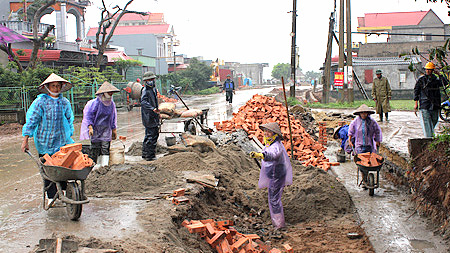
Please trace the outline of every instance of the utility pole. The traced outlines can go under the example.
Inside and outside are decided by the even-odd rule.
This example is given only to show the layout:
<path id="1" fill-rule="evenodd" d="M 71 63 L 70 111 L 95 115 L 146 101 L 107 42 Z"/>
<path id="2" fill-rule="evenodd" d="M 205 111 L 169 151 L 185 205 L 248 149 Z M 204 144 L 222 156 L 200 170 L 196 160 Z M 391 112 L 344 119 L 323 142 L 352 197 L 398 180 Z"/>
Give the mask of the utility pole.
<path id="1" fill-rule="evenodd" d="M 173 55 L 174 63 L 173 67 L 174 67 L 173 73 L 176 74 L 176 53 L 174 50 Z"/>
<path id="2" fill-rule="evenodd" d="M 338 71 L 343 73 L 344 69 L 344 21 L 344 6 L 345 0 L 340 0 L 340 4 L 339 9 L 340 7 L 339 16 L 339 60 Z M 341 92 L 341 102 L 344 101 L 344 92 Z M 345 88 L 345 83 L 343 89 L 344 90 Z"/>
<path id="3" fill-rule="evenodd" d="M 323 81 L 324 79 L 323 86 L 322 103 L 329 103 L 329 98 L 330 94 L 329 91 L 331 83 L 330 84 L 331 78 L 331 60 L 332 52 L 333 36 L 333 32 L 335 21 L 335 11 L 330 14 L 329 29 L 328 36 L 327 49 L 326 54 Z"/>
<path id="4" fill-rule="evenodd" d="M 293 0 L 292 22 L 292 30 L 291 34 L 292 38 L 291 47 L 291 79 L 293 83 L 292 84 L 290 88 L 290 97 L 295 97 L 295 86 L 296 82 L 295 81 L 296 61 L 296 19 L 297 13 L 296 15 L 297 9 L 297 0 Z"/>
<path id="5" fill-rule="evenodd" d="M 352 43 L 351 22 L 351 0 L 346 0 L 346 11 L 347 37 L 347 60 L 346 58 L 347 63 L 347 67 L 349 68 L 348 72 L 348 76 L 353 74 L 352 67 Z M 353 101 L 354 103 L 354 92 L 353 85 L 352 83 L 348 83 L 348 102 L 352 103 Z M 353 78 L 347 78 L 350 79 L 353 83 Z"/>

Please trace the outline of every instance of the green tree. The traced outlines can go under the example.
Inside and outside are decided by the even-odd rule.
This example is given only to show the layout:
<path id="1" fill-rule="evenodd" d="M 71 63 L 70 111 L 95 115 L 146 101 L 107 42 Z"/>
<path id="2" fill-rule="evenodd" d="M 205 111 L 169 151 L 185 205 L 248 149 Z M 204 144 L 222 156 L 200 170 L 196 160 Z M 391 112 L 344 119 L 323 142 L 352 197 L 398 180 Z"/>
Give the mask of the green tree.
<path id="1" fill-rule="evenodd" d="M 277 63 L 273 68 L 271 76 L 274 78 L 281 80 L 281 77 L 284 77 L 285 79 L 289 78 L 291 72 L 291 68 L 290 64 L 286 63 Z"/>
<path id="2" fill-rule="evenodd" d="M 121 70 L 124 77 L 126 80 L 126 75 L 129 68 L 131 67 L 138 66 L 142 66 L 143 64 L 144 63 L 138 60 L 130 59 L 128 59 L 126 60 L 114 58 L 113 60 L 115 60 L 114 65 L 120 69 Z"/>
<path id="3" fill-rule="evenodd" d="M 322 74 L 319 72 L 312 71 L 308 71 L 305 73 L 305 77 L 307 81 L 309 81 L 313 80 L 318 79 L 320 78 Z"/>
<path id="4" fill-rule="evenodd" d="M 212 70 L 210 66 L 209 66 L 205 63 L 195 58 L 193 58 L 190 63 L 188 67 L 184 70 L 180 72 L 181 77 L 184 78 L 189 79 L 189 86 L 185 89 L 194 91 L 208 88 L 207 86 L 207 82 L 208 82 L 210 78 L 210 74 Z M 184 85 L 186 85 L 186 79 Z"/>
<path id="5" fill-rule="evenodd" d="M 210 66 L 203 62 L 193 57 L 188 67 L 184 70 L 170 73 L 165 75 L 159 76 L 159 79 L 164 83 L 169 83 L 173 85 L 183 87 L 182 91 L 190 93 L 194 92 L 208 88 L 208 82 L 210 78 L 210 74 L 212 70 Z"/>

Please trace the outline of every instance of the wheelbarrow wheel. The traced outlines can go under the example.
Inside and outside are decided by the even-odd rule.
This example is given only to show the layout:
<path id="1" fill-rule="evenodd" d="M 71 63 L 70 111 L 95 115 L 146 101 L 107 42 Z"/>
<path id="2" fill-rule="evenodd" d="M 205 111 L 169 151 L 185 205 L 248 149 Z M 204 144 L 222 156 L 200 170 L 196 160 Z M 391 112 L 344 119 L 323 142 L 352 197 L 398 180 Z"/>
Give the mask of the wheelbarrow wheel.
<path id="1" fill-rule="evenodd" d="M 374 175 L 373 173 L 369 173 L 368 178 L 369 194 L 369 196 L 373 196 L 374 194 Z"/>
<path id="2" fill-rule="evenodd" d="M 81 201 L 81 191 L 79 185 L 75 182 L 70 182 L 67 184 L 66 193 L 66 197 L 72 200 L 77 201 Z M 71 220 L 78 220 L 81 215 L 82 209 L 82 204 L 72 204 L 66 203 L 66 210 L 68 215 Z"/>

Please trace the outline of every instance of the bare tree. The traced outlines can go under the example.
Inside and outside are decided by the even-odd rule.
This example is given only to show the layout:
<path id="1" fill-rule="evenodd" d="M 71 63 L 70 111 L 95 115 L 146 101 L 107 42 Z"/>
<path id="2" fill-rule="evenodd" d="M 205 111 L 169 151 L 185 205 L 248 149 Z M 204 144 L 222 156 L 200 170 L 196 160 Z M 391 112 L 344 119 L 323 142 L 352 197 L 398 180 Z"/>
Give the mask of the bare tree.
<path id="1" fill-rule="evenodd" d="M 1 44 L 0 46 L 0 50 L 4 51 L 7 55 L 8 53 L 8 59 L 11 61 L 15 62 L 17 65 L 18 70 L 17 68 L 18 73 L 22 73 L 23 72 L 23 68 L 16 54 L 12 51 L 11 44 L 12 43 L 7 43 L 9 44 Z"/>
<path id="2" fill-rule="evenodd" d="M 135 0 L 129 0 L 125 6 L 121 8 L 117 5 L 111 9 L 115 11 L 113 13 L 109 11 L 106 7 L 104 0 L 102 0 L 103 7 L 101 10 L 101 19 L 98 29 L 96 33 L 96 44 L 98 52 L 96 66 L 98 68 L 100 68 L 106 48 L 114 33 L 114 31 L 123 15 L 127 13 L 134 13 L 146 16 L 148 14 L 144 12 L 140 12 L 132 11 L 127 10 L 128 6 Z"/>
<path id="3" fill-rule="evenodd" d="M 36 11 L 34 14 L 33 19 L 33 48 L 29 64 L 27 68 L 31 68 L 32 69 L 36 68 L 39 48 L 41 47 L 42 43 L 46 37 L 47 37 L 50 32 L 50 31 L 54 29 L 54 25 L 50 25 L 43 34 L 39 37 L 38 34 L 38 29 L 40 18 L 41 17 L 43 12 L 52 5 L 56 3 L 56 0 L 46 0 Z"/>

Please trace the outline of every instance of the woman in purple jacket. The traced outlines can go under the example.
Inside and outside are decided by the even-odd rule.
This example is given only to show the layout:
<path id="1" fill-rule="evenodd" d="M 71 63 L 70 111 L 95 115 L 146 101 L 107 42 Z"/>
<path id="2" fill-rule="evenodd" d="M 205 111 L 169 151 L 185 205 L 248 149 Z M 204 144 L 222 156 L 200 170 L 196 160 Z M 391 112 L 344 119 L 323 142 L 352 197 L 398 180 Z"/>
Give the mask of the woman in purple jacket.
<path id="1" fill-rule="evenodd" d="M 109 163 L 109 157 L 110 141 L 117 138 L 117 113 L 114 101 L 112 100 L 113 93 L 121 91 L 111 84 L 105 81 L 96 93 L 97 98 L 88 101 L 83 111 L 83 118 L 80 133 L 80 140 L 84 140 L 91 139 L 90 158 L 92 159 L 100 166 L 107 166 Z"/>
<path id="2" fill-rule="evenodd" d="M 349 127 L 348 134 L 349 139 L 355 136 L 355 143 L 349 142 L 348 143 L 354 150 L 358 154 L 362 153 L 371 152 L 378 153 L 378 149 L 382 140 L 382 133 L 380 128 L 377 122 L 369 116 L 375 112 L 370 109 L 367 105 L 363 104 L 353 114 L 358 115 L 351 123 Z M 367 179 L 367 171 L 361 170 L 363 177 L 365 183 Z"/>
<path id="3" fill-rule="evenodd" d="M 292 184 L 292 167 L 286 150 L 281 141 L 282 135 L 279 125 L 276 123 L 269 123 L 259 126 L 264 131 L 264 141 L 265 147 L 262 153 L 253 152 L 249 153 L 252 158 L 258 158 L 262 159 L 260 175 L 258 184 L 259 188 L 268 188 L 268 200 L 273 226 L 278 229 L 285 226 L 283 207 L 281 202 L 281 198 L 284 186 Z"/>

